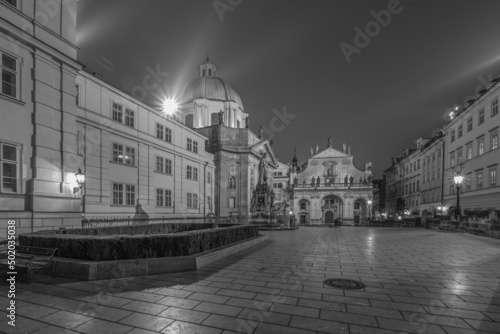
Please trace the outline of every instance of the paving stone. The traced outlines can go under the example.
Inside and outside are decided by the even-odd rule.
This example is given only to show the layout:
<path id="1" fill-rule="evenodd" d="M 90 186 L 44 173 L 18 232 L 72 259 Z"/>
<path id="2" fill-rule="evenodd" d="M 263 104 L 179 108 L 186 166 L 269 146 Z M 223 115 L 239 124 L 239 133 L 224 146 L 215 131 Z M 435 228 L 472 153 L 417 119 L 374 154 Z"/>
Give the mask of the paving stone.
<path id="1" fill-rule="evenodd" d="M 48 315 L 39 319 L 41 321 L 59 327 L 70 329 L 74 328 L 88 321 L 92 320 L 92 318 L 79 314 L 63 311 L 58 311 L 58 312 Z"/>
<path id="2" fill-rule="evenodd" d="M 277 333 L 284 334 L 316 334 L 316 332 L 302 329 L 288 327 L 271 324 L 263 323 L 255 330 L 254 334 L 273 334 Z"/>
<path id="3" fill-rule="evenodd" d="M 320 312 L 320 310 L 316 308 L 313 308 L 297 306 L 281 304 L 273 304 L 273 308 L 275 312 L 301 316 L 315 318 L 319 318 Z"/>
<path id="4" fill-rule="evenodd" d="M 194 293 L 187 298 L 200 301 L 204 301 L 216 303 L 223 304 L 228 300 L 230 299 L 230 297 L 217 295 L 202 293 Z"/>
<path id="5" fill-rule="evenodd" d="M 200 301 L 185 299 L 173 297 L 166 297 L 156 302 L 158 304 L 188 309 L 192 309 L 201 303 Z"/>
<path id="6" fill-rule="evenodd" d="M 171 307 L 157 315 L 163 317 L 171 319 L 188 322 L 195 323 L 200 323 L 207 318 L 211 314 L 204 312 L 184 309 L 173 307 Z"/>
<path id="7" fill-rule="evenodd" d="M 154 293 L 167 296 L 182 298 L 185 298 L 194 293 L 192 291 L 188 291 L 176 289 L 168 288 L 161 288 Z"/>
<path id="8" fill-rule="evenodd" d="M 404 320 L 404 318 L 400 311 L 373 307 L 369 307 L 353 305 L 347 305 L 347 312 L 350 313 L 363 315 L 384 317 L 394 319 Z"/>
<path id="9" fill-rule="evenodd" d="M 320 314 L 321 319 L 344 323 L 376 327 L 378 327 L 377 319 L 373 316 L 354 314 L 342 312 L 338 312 L 325 310 L 321 310 L 321 316 Z"/>
<path id="10" fill-rule="evenodd" d="M 19 316 L 16 316 L 15 326 L 7 325 L 7 321 L 3 321 L 3 320 L 7 318 L 1 318 L 3 322 L 0 323 L 0 332 L 8 334 L 31 333 L 39 329 L 42 329 L 48 326 L 47 324 L 36 320 L 34 320 Z"/>
<path id="11" fill-rule="evenodd" d="M 195 307 L 194 310 L 199 311 L 216 314 L 230 316 L 235 316 L 239 314 L 243 309 L 244 308 L 226 305 L 222 305 L 213 303 L 206 302 L 202 302 L 202 303 Z"/>
<path id="12" fill-rule="evenodd" d="M 246 308 L 242 312 L 238 314 L 238 318 L 242 318 L 258 322 L 263 322 L 275 324 L 283 326 L 286 326 L 290 323 L 291 315 L 284 314 L 253 309 Z"/>
<path id="13" fill-rule="evenodd" d="M 260 324 L 257 322 L 240 318 L 236 318 L 218 315 L 211 315 L 201 324 L 204 325 L 232 331 L 247 333 L 253 333 L 254 329 Z"/>
<path id="14" fill-rule="evenodd" d="M 168 308 L 168 306 L 150 303 L 137 301 L 128 304 L 122 307 L 122 309 L 130 310 L 131 311 L 149 314 L 154 315 L 156 315 L 161 312 Z"/>
<path id="15" fill-rule="evenodd" d="M 219 334 L 223 331 L 221 329 L 213 328 L 185 322 L 177 321 L 162 331 L 161 333 L 170 334 Z"/>
<path id="16" fill-rule="evenodd" d="M 129 332 L 133 327 L 128 326 L 119 324 L 114 322 L 110 322 L 103 320 L 98 319 L 94 319 L 89 321 L 74 328 L 75 331 L 80 332 L 87 334 L 93 334 L 97 333 L 102 334 L 123 334 Z"/>
<path id="17" fill-rule="evenodd" d="M 169 325 L 174 322 L 174 320 L 163 317 L 139 313 L 134 313 L 120 320 L 119 323 L 148 330 L 158 332 L 165 328 Z"/>
<path id="18" fill-rule="evenodd" d="M 349 327 L 347 323 L 343 323 L 331 321 L 320 319 L 309 318 L 297 316 L 293 316 L 289 326 L 303 329 L 308 330 L 329 333 L 342 333 L 349 334 Z"/>

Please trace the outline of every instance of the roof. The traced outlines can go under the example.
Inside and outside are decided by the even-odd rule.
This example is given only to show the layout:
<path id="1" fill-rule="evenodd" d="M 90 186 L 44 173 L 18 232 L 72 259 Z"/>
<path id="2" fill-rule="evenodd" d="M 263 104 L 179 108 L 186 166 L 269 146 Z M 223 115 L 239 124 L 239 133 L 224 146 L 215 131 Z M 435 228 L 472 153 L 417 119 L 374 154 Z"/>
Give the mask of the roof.
<path id="1" fill-rule="evenodd" d="M 237 103 L 243 111 L 243 103 L 238 93 L 224 80 L 218 77 L 201 76 L 188 83 L 184 89 L 182 96 L 182 103 L 186 103 L 191 102 L 196 99 L 202 98 L 210 100 L 221 101 L 225 102 L 230 101 Z"/>

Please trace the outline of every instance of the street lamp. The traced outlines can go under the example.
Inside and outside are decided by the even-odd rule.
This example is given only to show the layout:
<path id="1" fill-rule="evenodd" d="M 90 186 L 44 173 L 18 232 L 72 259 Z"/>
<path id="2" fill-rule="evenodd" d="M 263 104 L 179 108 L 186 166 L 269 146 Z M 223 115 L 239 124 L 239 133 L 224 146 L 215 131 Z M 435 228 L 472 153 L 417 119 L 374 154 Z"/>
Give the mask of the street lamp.
<path id="1" fill-rule="evenodd" d="M 371 220 L 371 210 L 372 200 L 369 200 L 367 201 L 368 205 L 368 220 Z"/>
<path id="2" fill-rule="evenodd" d="M 458 222 L 458 216 L 459 216 L 461 212 L 460 207 L 460 199 L 459 192 L 460 194 L 461 185 L 464 179 L 464 176 L 457 173 L 454 177 L 454 182 L 456 186 L 457 192 L 457 203 L 455 213 L 455 218 Z"/>
<path id="3" fill-rule="evenodd" d="M 78 190 L 81 190 L 85 182 L 85 175 L 81 170 L 81 168 L 80 167 L 77 173 L 75 173 L 75 178 L 77 183 L 79 187 L 80 188 L 75 187 L 74 190 L 75 194 Z"/>

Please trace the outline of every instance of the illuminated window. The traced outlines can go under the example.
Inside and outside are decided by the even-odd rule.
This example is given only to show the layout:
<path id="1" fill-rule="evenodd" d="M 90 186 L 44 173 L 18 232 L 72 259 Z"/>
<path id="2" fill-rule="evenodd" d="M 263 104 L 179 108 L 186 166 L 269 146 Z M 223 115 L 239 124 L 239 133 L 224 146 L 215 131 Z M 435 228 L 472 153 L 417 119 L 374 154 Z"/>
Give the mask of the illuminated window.
<path id="1" fill-rule="evenodd" d="M 491 138 L 491 150 L 497 149 L 498 147 L 498 132 L 497 132 L 490 134 Z"/>
<path id="2" fill-rule="evenodd" d="M 477 188 L 477 189 L 481 189 L 483 186 L 483 174 L 482 172 L 478 172 L 476 175 L 476 179 L 477 183 L 476 182 Z"/>
<path id="3" fill-rule="evenodd" d="M 496 186 L 496 169 L 491 169 L 489 172 L 489 183 L 490 187 L 492 187 Z"/>
<path id="4" fill-rule="evenodd" d="M 492 117 L 498 114 L 498 98 L 495 98 L 492 102 L 491 117 Z"/>
<path id="5" fill-rule="evenodd" d="M 478 118 L 478 125 L 482 125 L 480 124 L 484 123 L 484 109 L 482 109 L 479 111 Z"/>
<path id="6" fill-rule="evenodd" d="M 482 155 L 484 152 L 484 137 L 483 137 L 479 139 L 478 140 L 478 155 Z"/>
<path id="7" fill-rule="evenodd" d="M 468 144 L 466 148 L 466 152 L 467 160 L 471 160 L 473 156 L 473 153 L 472 144 Z"/>
<path id="8" fill-rule="evenodd" d="M 121 144 L 113 143 L 112 161 L 128 165 L 135 166 L 135 149 Z"/>
<path id="9" fill-rule="evenodd" d="M 473 119 L 471 115 L 467 120 L 467 132 L 468 132 L 472 131 L 473 123 Z"/>

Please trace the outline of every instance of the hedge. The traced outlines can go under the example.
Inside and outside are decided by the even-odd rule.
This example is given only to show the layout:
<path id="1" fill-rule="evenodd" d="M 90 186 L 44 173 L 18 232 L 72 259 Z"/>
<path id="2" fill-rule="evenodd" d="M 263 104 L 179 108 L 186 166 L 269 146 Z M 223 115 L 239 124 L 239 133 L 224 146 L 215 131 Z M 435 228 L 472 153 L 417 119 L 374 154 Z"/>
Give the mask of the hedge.
<path id="1" fill-rule="evenodd" d="M 213 228 L 215 224 L 211 223 L 160 223 L 158 224 L 133 225 L 93 228 L 72 229 L 68 229 L 44 231 L 34 232 L 37 234 L 54 234 L 77 235 L 124 235 L 147 234 L 160 234 L 177 233 L 187 231 L 199 230 Z M 222 227 L 234 226 L 234 224 L 218 224 Z"/>
<path id="2" fill-rule="evenodd" d="M 170 234 L 117 235 L 86 235 L 64 234 L 23 234 L 19 236 L 19 243 L 23 246 L 54 248 L 58 249 L 56 256 L 83 260 L 100 261 L 146 258 L 188 256 L 252 238 L 257 236 L 259 231 L 258 225 L 235 226 L 189 231 Z"/>

